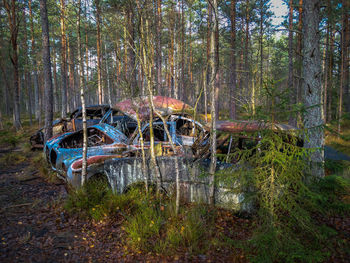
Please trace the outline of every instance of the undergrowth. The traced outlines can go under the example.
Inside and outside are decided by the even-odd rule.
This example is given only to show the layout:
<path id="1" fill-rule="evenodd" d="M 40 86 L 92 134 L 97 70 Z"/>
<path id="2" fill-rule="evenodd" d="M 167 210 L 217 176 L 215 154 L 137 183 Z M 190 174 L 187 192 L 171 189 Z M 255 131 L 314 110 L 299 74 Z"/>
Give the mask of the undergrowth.
<path id="1" fill-rule="evenodd" d="M 310 152 L 303 148 L 296 146 L 296 140 L 288 136 L 270 131 L 264 131 L 259 134 L 262 138 L 254 147 L 233 153 L 231 157 L 241 161 L 238 170 L 236 165 L 234 169 L 230 168 L 220 172 L 218 177 L 227 185 L 231 185 L 232 192 L 239 193 L 245 192 L 245 201 L 251 207 L 255 207 L 257 224 L 253 231 L 252 238 L 245 245 L 246 250 L 251 256 L 251 262 L 322 262 L 329 256 L 330 252 L 327 248 L 327 240 L 337 234 L 335 230 L 320 222 L 320 218 L 337 214 L 350 215 L 349 205 L 343 199 L 350 194 L 350 184 L 348 179 L 336 175 L 312 180 L 308 174 L 308 157 Z M 227 154 L 219 157 L 226 158 Z"/>
<path id="2" fill-rule="evenodd" d="M 19 152 L 11 152 L 4 154 L 0 159 L 0 165 L 4 167 L 14 166 L 19 164 L 25 161 L 26 160 L 26 156 Z"/>
<path id="3" fill-rule="evenodd" d="M 75 191 L 71 192 L 65 204 L 65 208 L 68 212 L 81 215 L 86 218 L 97 220 L 118 215 L 124 218 L 123 228 L 125 232 L 125 242 L 128 247 L 135 251 L 139 251 L 163 254 L 168 255 L 174 254 L 179 250 L 197 254 L 207 252 L 212 244 L 215 226 L 215 212 L 206 206 L 194 205 L 186 206 L 181 208 L 179 214 L 175 214 L 175 204 L 173 199 L 163 196 L 158 196 L 152 191 L 146 193 L 143 189 L 137 188 L 132 188 L 127 192 L 123 194 L 114 194 L 106 185 L 99 182 L 93 182 Z"/>
<path id="4" fill-rule="evenodd" d="M 43 153 L 38 153 L 31 158 L 31 167 L 39 171 L 40 176 L 47 180 L 49 182 L 56 182 L 59 180 L 54 172 L 51 170 L 46 161 Z"/>

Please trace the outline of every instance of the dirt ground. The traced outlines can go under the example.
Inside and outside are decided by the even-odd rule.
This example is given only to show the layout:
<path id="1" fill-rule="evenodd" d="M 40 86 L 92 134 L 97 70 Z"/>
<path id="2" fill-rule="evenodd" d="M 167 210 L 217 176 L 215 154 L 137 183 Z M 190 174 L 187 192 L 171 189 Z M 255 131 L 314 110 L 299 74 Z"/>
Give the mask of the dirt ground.
<path id="1" fill-rule="evenodd" d="M 31 164 L 34 156 L 40 154 L 39 152 L 30 153 L 25 160 L 19 164 L 0 167 L 0 262 L 247 262 L 239 251 L 213 251 L 206 255 L 199 255 L 195 256 L 180 252 L 175 256 L 168 256 L 128 251 L 127 247 L 123 245 L 121 225 L 123 218 L 115 218 L 97 222 L 93 222 L 79 218 L 79 215 L 71 216 L 64 211 L 62 205 L 67 194 L 63 183 L 58 180 L 51 182 L 41 176 L 38 170 L 33 169 Z M 0 148 L 0 157 L 11 152 L 18 152 L 22 149 Z M 243 225 L 245 219 L 238 219 Z"/>

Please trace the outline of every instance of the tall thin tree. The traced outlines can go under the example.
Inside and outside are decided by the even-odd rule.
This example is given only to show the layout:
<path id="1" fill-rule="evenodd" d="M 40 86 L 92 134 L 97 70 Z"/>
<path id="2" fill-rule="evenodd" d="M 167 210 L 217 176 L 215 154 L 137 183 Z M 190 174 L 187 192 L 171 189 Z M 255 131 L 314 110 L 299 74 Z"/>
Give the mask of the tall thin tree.
<path id="1" fill-rule="evenodd" d="M 236 0 L 231 0 L 230 10 L 231 30 L 231 71 L 230 96 L 230 118 L 232 119 L 236 119 Z"/>
<path id="2" fill-rule="evenodd" d="M 83 153 L 82 168 L 81 185 L 85 185 L 84 184 L 86 180 L 87 168 L 87 132 L 86 111 L 85 101 L 84 86 L 84 72 L 83 57 L 82 53 L 81 34 L 80 24 L 81 16 L 81 0 L 79 0 L 78 3 L 78 10 L 77 29 L 78 33 L 77 35 L 78 49 L 79 71 L 79 76 L 80 94 L 82 107 L 83 127 Z"/>
<path id="3" fill-rule="evenodd" d="M 67 114 L 67 59 L 66 50 L 67 46 L 66 41 L 66 35 L 65 14 L 65 0 L 60 0 L 61 16 L 60 15 L 61 33 L 61 85 L 62 99 L 62 103 L 61 114 L 62 118 L 65 118 Z"/>
<path id="4" fill-rule="evenodd" d="M 210 146 L 211 152 L 211 160 L 209 174 L 210 189 L 209 193 L 210 197 L 210 203 L 213 205 L 215 202 L 215 179 L 216 163 L 217 159 L 216 154 L 216 121 L 217 117 L 216 106 L 215 85 L 215 81 L 218 70 L 218 65 L 217 54 L 216 50 L 218 45 L 216 36 L 218 29 L 218 9 L 217 0 L 207 0 L 212 7 L 213 14 L 212 15 L 210 41 L 210 58 L 209 62 L 211 71 L 209 85 L 211 94 L 211 148 Z"/>
<path id="5" fill-rule="evenodd" d="M 14 96 L 14 126 L 18 131 L 21 127 L 20 104 L 20 94 L 19 75 L 18 52 L 18 44 L 17 42 L 19 26 L 19 22 L 17 17 L 18 5 L 15 0 L 11 0 L 11 3 L 7 0 L 3 0 L 4 6 L 6 10 L 8 17 L 10 33 L 11 50 L 10 57 L 13 67 L 13 74 Z"/>
<path id="6" fill-rule="evenodd" d="M 34 32 L 34 26 L 32 8 L 31 3 L 33 2 L 30 0 L 28 2 L 29 13 L 30 19 L 31 39 L 31 56 L 33 67 L 34 87 L 34 106 L 35 116 L 36 120 L 39 120 L 39 116 L 41 115 L 39 104 L 39 86 L 37 69 L 36 50 Z"/>
<path id="7" fill-rule="evenodd" d="M 53 110 L 53 97 L 52 76 L 51 69 L 50 50 L 50 46 L 49 27 L 46 0 L 40 0 L 40 12 L 42 28 L 42 53 L 43 67 L 44 89 L 45 116 L 45 128 L 44 139 L 45 141 L 51 137 L 52 137 L 52 132 Z"/>

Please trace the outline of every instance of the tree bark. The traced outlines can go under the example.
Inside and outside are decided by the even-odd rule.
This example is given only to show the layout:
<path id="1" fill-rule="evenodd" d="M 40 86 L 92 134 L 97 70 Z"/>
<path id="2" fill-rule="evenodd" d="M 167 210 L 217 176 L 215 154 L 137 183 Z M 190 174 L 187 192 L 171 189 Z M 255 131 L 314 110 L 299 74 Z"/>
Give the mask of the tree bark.
<path id="1" fill-rule="evenodd" d="M 302 33 L 303 21 L 303 0 L 299 0 L 298 16 L 298 30 L 299 32 L 297 42 L 297 51 L 298 57 L 297 55 L 298 63 L 299 65 L 297 70 L 298 80 L 295 88 L 296 90 L 296 99 L 297 103 L 300 103 L 302 99 L 301 97 L 303 81 L 301 76 L 302 74 L 302 43 L 303 37 Z M 301 120 L 301 114 L 302 113 L 298 112 L 297 120 Z"/>
<path id="2" fill-rule="evenodd" d="M 44 79 L 45 113 L 45 128 L 44 139 L 45 141 L 52 137 L 52 132 L 53 110 L 53 97 L 52 76 L 51 71 L 50 48 L 49 27 L 47 11 L 46 0 L 40 0 L 40 12 L 42 28 L 42 40 L 43 38 L 42 47 L 43 75 Z"/>
<path id="3" fill-rule="evenodd" d="M 247 93 L 250 91 L 248 91 L 249 87 L 249 34 L 250 14 L 250 6 L 249 8 L 250 3 L 249 0 L 247 0 L 245 4 L 246 5 L 245 10 L 245 35 L 244 54 L 244 87 Z"/>
<path id="4" fill-rule="evenodd" d="M 260 0 L 260 18 L 259 39 L 260 57 L 260 77 L 259 79 L 260 83 L 260 87 L 258 88 L 262 89 L 263 87 L 263 59 L 264 55 L 263 48 L 263 42 L 264 24 L 264 1 L 262 0 Z M 289 0 L 291 1 L 293 0 Z"/>
<path id="5" fill-rule="evenodd" d="M 87 131 L 86 112 L 84 88 L 84 69 L 82 52 L 81 35 L 80 25 L 81 13 L 81 0 L 79 0 L 78 3 L 78 12 L 77 29 L 78 33 L 77 35 L 78 49 L 79 71 L 79 77 L 80 95 L 82 107 L 83 127 L 83 152 L 81 181 L 81 185 L 83 186 L 87 178 L 86 179 L 87 171 Z"/>
<path id="6" fill-rule="evenodd" d="M 69 82 L 69 87 L 68 92 L 70 99 L 68 104 L 69 110 L 69 112 L 71 112 L 76 108 L 76 104 L 75 100 L 76 96 L 75 87 L 75 78 L 74 73 L 75 75 L 74 64 L 74 52 L 72 48 L 71 40 L 68 35 L 67 39 L 68 63 L 68 68 L 69 78 L 68 76 Z"/>
<path id="7" fill-rule="evenodd" d="M 66 31 L 65 20 L 65 0 L 60 0 L 61 15 L 60 19 L 61 31 L 61 85 L 62 99 L 61 118 L 65 118 L 67 114 L 67 59 L 66 50 L 67 46 L 66 41 L 66 34 L 65 29 Z"/>
<path id="8" fill-rule="evenodd" d="M 168 79 L 168 96 L 172 97 L 172 96 L 176 97 L 177 95 L 174 91 L 174 86 L 175 82 L 174 77 L 174 56 L 175 38 L 174 34 L 175 28 L 175 17 L 174 19 L 175 13 L 173 5 L 174 4 L 171 4 L 171 8 L 169 16 L 169 27 L 170 41 L 168 51 L 168 62 L 169 66 Z"/>
<path id="9" fill-rule="evenodd" d="M 290 96 L 290 101 L 291 105 L 290 109 L 289 124 L 295 127 L 297 126 L 297 119 L 295 114 L 292 110 L 293 110 L 293 105 L 296 104 L 295 92 L 294 87 L 294 77 L 293 58 L 294 57 L 293 46 L 293 0 L 289 0 L 289 23 L 288 44 L 288 60 L 289 58 L 288 65 L 288 89 Z"/>
<path id="10" fill-rule="evenodd" d="M 236 0 L 231 0 L 230 10 L 231 30 L 231 75 L 230 96 L 230 119 L 236 120 L 236 65 Z"/>
<path id="11" fill-rule="evenodd" d="M 335 38 L 335 31 L 332 26 L 330 30 L 331 34 L 330 39 L 330 47 L 329 54 L 330 52 L 329 61 L 328 71 L 329 83 L 328 102 L 327 120 L 329 123 L 332 119 L 332 97 L 333 79 L 333 72 L 334 58 L 334 54 L 333 49 Z"/>
<path id="12" fill-rule="evenodd" d="M 180 93 L 178 97 L 183 100 L 186 99 L 187 102 L 186 90 L 185 83 L 185 32 L 186 27 L 184 17 L 184 0 L 181 0 L 181 42 L 180 47 L 181 53 L 181 57 L 180 62 L 181 60 L 180 73 L 180 85 L 179 91 Z"/>
<path id="13" fill-rule="evenodd" d="M 350 47 L 350 37 L 349 12 L 350 12 L 349 8 L 350 4 L 347 0 L 342 0 L 342 21 L 341 44 L 341 71 L 340 75 L 341 79 L 340 82 L 339 101 L 338 122 L 338 133 L 342 132 L 341 131 L 341 125 L 343 114 L 343 112 L 350 112 L 349 81 L 349 53 L 348 51 Z"/>
<path id="14" fill-rule="evenodd" d="M 306 131 L 303 147 L 316 150 L 310 154 L 311 164 L 311 174 L 316 177 L 324 177 L 324 169 L 323 165 L 324 161 L 324 133 L 323 128 L 324 122 L 322 116 L 322 103 L 321 68 L 319 42 L 320 37 L 319 28 L 319 24 L 320 18 L 319 14 L 320 10 L 320 4 L 318 0 L 304 0 L 303 5 L 303 81 L 304 103 L 306 109 L 304 115 L 304 127 Z"/>
<path id="15" fill-rule="evenodd" d="M 162 12 L 161 8 L 162 0 L 157 0 L 157 4 L 156 23 L 156 60 L 155 58 L 156 64 L 156 76 L 157 94 L 161 94 L 162 84 L 162 60 L 161 41 L 162 19 Z"/>
<path id="16" fill-rule="evenodd" d="M 330 46 L 329 48 L 330 32 L 331 23 L 330 21 L 331 9 L 331 5 L 330 0 L 328 0 L 327 3 L 327 26 L 326 37 L 325 56 L 324 79 L 324 83 L 323 102 L 323 113 L 325 124 L 327 121 L 327 108 L 328 88 L 328 81 L 329 75 L 328 77 L 329 71 L 329 61 L 330 53 L 329 55 Z"/>
<path id="17" fill-rule="evenodd" d="M 19 22 L 17 18 L 17 13 L 16 8 L 17 10 L 16 2 L 15 0 L 11 0 L 11 3 L 6 0 L 3 0 L 4 6 L 6 10 L 8 17 L 9 24 L 10 30 L 11 36 L 10 34 L 10 39 L 12 50 L 10 57 L 13 67 L 13 71 L 14 97 L 14 126 L 18 132 L 21 127 L 20 108 L 20 93 L 19 76 L 18 53 L 18 45 L 17 41 L 19 26 Z"/>
<path id="18" fill-rule="evenodd" d="M 136 74 L 135 44 L 134 19 L 134 4 L 132 1 L 128 1 L 127 10 L 126 9 L 127 27 L 127 54 L 128 58 L 126 63 L 127 67 L 127 79 L 129 82 L 131 94 L 133 96 L 137 96 L 138 94 Z"/>
<path id="19" fill-rule="evenodd" d="M 24 51 L 23 49 L 25 63 L 24 68 L 25 85 L 27 93 L 28 99 L 28 110 L 29 116 L 30 126 L 32 126 L 32 93 L 31 76 L 29 70 L 28 70 L 30 66 L 30 62 L 28 54 L 27 34 L 27 23 L 26 19 L 25 9 L 23 9 L 23 36 L 24 44 L 23 42 Z"/>
<path id="20" fill-rule="evenodd" d="M 215 181 L 216 163 L 217 159 L 216 154 L 216 118 L 217 120 L 216 111 L 216 106 L 215 83 L 216 75 L 218 70 L 217 49 L 217 39 L 216 35 L 218 31 L 218 11 L 217 0 L 208 0 L 210 5 L 212 5 L 213 14 L 211 23 L 212 27 L 211 26 L 210 43 L 210 66 L 211 70 L 210 79 L 209 85 L 211 94 L 211 151 L 211 160 L 209 174 L 210 189 L 209 193 L 210 199 L 210 204 L 213 205 L 215 204 Z"/>
<path id="21" fill-rule="evenodd" d="M 345 111 L 350 114 L 350 78 L 349 74 L 350 66 L 350 18 L 350 2 L 348 1 L 343 0 L 344 6 L 344 37 L 345 53 L 346 51 L 344 63 L 345 75 L 344 81 L 345 97 Z"/>
<path id="22" fill-rule="evenodd" d="M 57 72 L 56 55 L 56 51 L 54 47 L 53 48 L 53 70 L 54 88 L 54 112 L 60 112 L 60 106 L 61 104 L 59 102 L 59 88 L 57 76 Z"/>
<path id="23" fill-rule="evenodd" d="M 107 48 L 107 42 L 106 38 L 104 42 L 105 58 L 106 75 L 107 87 L 107 96 L 108 96 L 107 100 L 109 105 L 112 105 L 112 94 L 110 82 L 109 67 L 108 59 Z"/>
<path id="24" fill-rule="evenodd" d="M 103 96 L 102 77 L 102 66 L 101 47 L 101 41 L 100 22 L 100 11 L 101 13 L 100 6 L 100 0 L 95 0 L 96 12 L 96 20 L 97 34 L 96 38 L 97 44 L 97 66 L 98 86 L 98 100 L 99 104 L 102 104 L 103 102 Z"/>
<path id="25" fill-rule="evenodd" d="M 31 5 L 32 0 L 28 0 L 28 5 L 30 18 L 31 38 L 31 55 L 33 67 L 34 83 L 34 105 L 35 117 L 38 122 L 39 118 L 40 113 L 41 114 L 40 110 L 39 99 L 39 87 L 38 78 L 37 67 L 36 54 L 35 47 L 34 28 L 33 17 Z"/>

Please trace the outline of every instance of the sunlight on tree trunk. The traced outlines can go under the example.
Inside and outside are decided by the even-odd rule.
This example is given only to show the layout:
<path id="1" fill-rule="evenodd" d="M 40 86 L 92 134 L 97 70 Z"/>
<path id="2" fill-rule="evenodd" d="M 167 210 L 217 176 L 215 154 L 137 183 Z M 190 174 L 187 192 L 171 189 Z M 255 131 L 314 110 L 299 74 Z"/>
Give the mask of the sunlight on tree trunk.
<path id="1" fill-rule="evenodd" d="M 218 9 L 216 0 L 208 0 L 210 6 L 212 4 L 213 14 L 211 24 L 212 25 L 211 29 L 210 40 L 210 67 L 211 71 L 209 84 L 211 95 L 211 148 L 210 146 L 211 152 L 211 160 L 209 173 L 210 191 L 209 189 L 210 202 L 213 206 L 215 202 L 215 179 L 216 163 L 217 159 L 216 154 L 216 118 L 217 120 L 216 112 L 216 108 L 215 83 L 216 75 L 218 71 L 218 62 L 216 57 L 218 45 L 216 35 L 217 30 L 218 32 Z"/>
<path id="2" fill-rule="evenodd" d="M 320 3 L 316 0 L 304 0 L 303 5 L 303 77 L 304 81 L 303 85 L 304 97 L 304 102 L 306 109 L 304 115 L 304 127 L 306 131 L 304 143 L 305 148 L 315 149 L 311 156 L 311 172 L 314 177 L 324 177 L 324 132 L 323 128 L 324 123 L 322 117 L 321 70 L 319 42 L 319 19 Z"/>
<path id="3" fill-rule="evenodd" d="M 87 139 L 88 141 L 87 134 L 86 107 L 85 103 L 84 84 L 84 69 L 82 52 L 81 35 L 80 23 L 81 17 L 81 0 L 79 0 L 78 3 L 78 9 L 77 30 L 78 53 L 79 67 L 79 77 L 80 93 L 82 109 L 83 127 L 83 152 L 81 180 L 82 187 L 85 183 L 87 178 Z"/>

